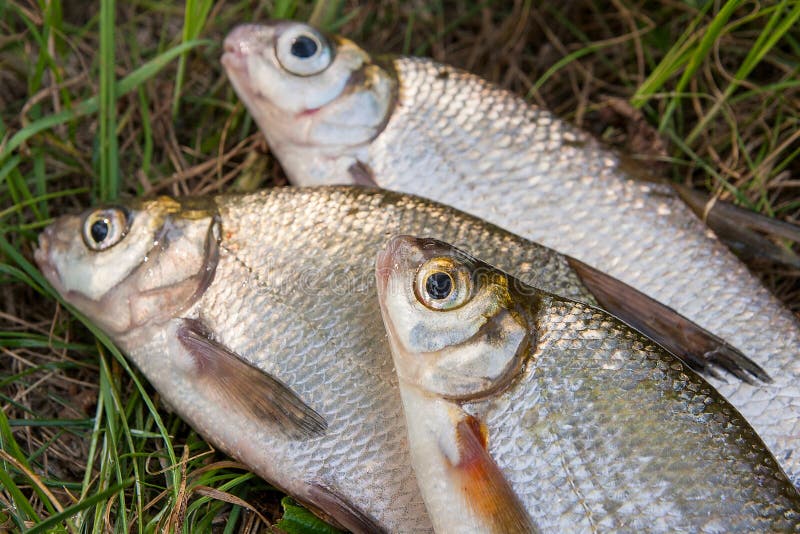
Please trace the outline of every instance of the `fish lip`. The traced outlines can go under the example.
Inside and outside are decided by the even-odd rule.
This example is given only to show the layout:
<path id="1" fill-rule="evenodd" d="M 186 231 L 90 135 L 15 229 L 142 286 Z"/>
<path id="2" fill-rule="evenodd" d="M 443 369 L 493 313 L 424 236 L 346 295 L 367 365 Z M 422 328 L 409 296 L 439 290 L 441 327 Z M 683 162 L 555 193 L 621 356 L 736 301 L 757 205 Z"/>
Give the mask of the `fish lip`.
<path id="1" fill-rule="evenodd" d="M 63 287 L 62 281 L 59 273 L 51 260 L 52 244 L 56 239 L 55 230 L 52 225 L 45 228 L 43 232 L 39 234 L 37 247 L 34 250 L 34 260 L 40 270 L 46 279 L 59 293 Z"/>
<path id="2" fill-rule="evenodd" d="M 404 246 L 416 238 L 405 235 L 399 235 L 391 238 L 384 248 L 377 253 L 376 264 L 376 277 L 379 295 L 385 295 L 391 276 L 400 265 L 399 255 Z"/>
<path id="3" fill-rule="evenodd" d="M 234 46 L 236 45 L 228 45 L 226 40 L 224 52 L 220 58 L 220 62 L 227 71 L 235 70 L 243 74 L 247 74 L 245 54 Z"/>
<path id="4" fill-rule="evenodd" d="M 223 58 L 227 55 L 242 54 L 237 42 L 236 44 L 229 34 L 224 40 L 223 45 L 223 53 L 224 51 Z"/>
<path id="5" fill-rule="evenodd" d="M 235 70 L 242 74 L 247 74 L 246 63 L 246 57 L 252 54 L 254 48 L 259 43 L 258 34 L 264 32 L 264 27 L 253 24 L 244 24 L 236 27 L 227 35 L 223 42 L 223 53 L 220 60 L 224 68 L 229 71 Z"/>
<path id="6" fill-rule="evenodd" d="M 237 26 L 227 34 L 223 42 L 223 49 L 226 54 L 232 54 L 243 57 L 252 53 L 258 49 L 274 44 L 275 32 L 275 24 L 242 24 Z"/>
<path id="7" fill-rule="evenodd" d="M 259 32 L 264 33 L 264 27 L 252 24 L 245 24 L 236 27 L 227 35 L 223 42 L 223 52 L 220 61 L 227 75 L 238 94 L 252 95 L 254 91 L 251 85 L 251 75 L 248 63 L 248 57 L 252 56 L 257 45 Z"/>

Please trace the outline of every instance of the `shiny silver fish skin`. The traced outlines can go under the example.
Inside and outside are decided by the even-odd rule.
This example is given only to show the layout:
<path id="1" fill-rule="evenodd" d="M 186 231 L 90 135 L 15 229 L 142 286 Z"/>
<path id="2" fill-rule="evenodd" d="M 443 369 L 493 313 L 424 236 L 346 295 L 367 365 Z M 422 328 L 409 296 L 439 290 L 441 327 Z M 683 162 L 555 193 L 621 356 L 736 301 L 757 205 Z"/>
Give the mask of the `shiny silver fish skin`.
<path id="1" fill-rule="evenodd" d="M 218 447 L 252 468 L 256 473 L 316 508 L 326 508 L 318 493 L 326 490 L 375 520 L 376 524 L 390 531 L 427 531 L 431 529 L 411 467 L 396 380 L 375 293 L 374 256 L 393 234 L 406 232 L 439 236 L 489 259 L 530 283 L 587 302 L 594 302 L 563 256 L 445 206 L 388 191 L 346 188 L 279 188 L 247 196 L 221 196 L 206 200 L 207 208 L 190 212 L 194 242 L 160 230 L 162 212 L 179 210 L 172 199 L 160 199 L 146 209 L 134 207 L 132 233 L 108 250 L 117 260 L 91 266 L 106 253 L 86 254 L 80 235 L 80 219 L 71 215 L 58 220 L 42 234 L 36 258 L 42 271 L 63 296 L 106 330 L 178 414 Z M 179 339 L 186 319 L 200 321 L 219 343 L 282 382 L 327 422 L 325 431 L 306 439 L 290 439 L 270 422 L 241 416 L 227 398 L 209 397 L 198 381 L 199 371 Z M 159 301 L 155 307 L 138 306 L 140 283 L 152 290 L 162 278 L 172 283 L 203 271 L 197 259 L 213 244 L 208 236 L 216 236 L 218 256 L 210 285 L 196 281 L 201 293 L 182 291 L 185 302 Z M 80 296 L 81 280 L 121 280 L 107 291 L 98 290 L 92 302 Z M 134 281 L 123 277 L 125 264 L 145 270 Z M 135 307 L 137 328 L 126 330 L 126 309 Z M 345 515 L 326 510 L 343 524 L 357 530 Z M 165 265 L 147 270 L 160 253 Z M 170 261 L 173 248 L 184 260 Z M 147 313 L 157 313 L 158 321 L 149 321 Z M 233 395 L 253 395 L 249 389 Z M 140 228 L 152 218 L 147 230 Z"/>
<path id="2" fill-rule="evenodd" d="M 428 197 L 448 204 L 586 262 L 655 298 L 732 344 L 763 367 L 775 382 L 757 387 L 733 381 L 711 381 L 753 425 L 795 483 L 800 482 L 800 324 L 682 203 L 670 186 L 647 180 L 642 172 L 580 130 L 473 75 L 426 59 L 399 57 L 381 75 L 395 82 L 394 105 L 386 107 L 391 115 L 373 117 L 373 136 L 360 140 L 348 134 L 345 121 L 337 125 L 347 143 L 336 143 L 326 124 L 324 144 L 310 125 L 314 116 L 347 116 L 344 109 L 329 113 L 325 107 L 348 106 L 348 100 L 331 99 L 314 110 L 283 110 L 287 102 L 297 106 L 293 92 L 277 96 L 262 93 L 260 83 L 295 78 L 271 65 L 264 51 L 270 47 L 270 25 L 236 28 L 228 37 L 223 62 L 234 87 L 253 115 L 292 182 L 299 185 L 341 183 L 350 171 L 349 183 L 372 181 L 378 186 Z M 371 91 L 371 86 L 346 86 L 346 94 Z M 351 43 L 338 44 L 337 54 L 353 54 Z M 305 79 L 307 94 L 321 81 L 312 76 Z M 362 113 L 358 131 L 364 130 Z"/>
<path id="3" fill-rule="evenodd" d="M 712 386 L 663 349 L 604 311 L 528 287 L 445 243 L 402 235 L 392 240 L 376 261 L 377 286 L 403 398 L 415 470 L 437 532 L 486 532 L 495 516 L 486 512 L 485 491 L 491 491 L 483 478 L 459 475 L 460 469 L 469 474 L 476 459 L 459 450 L 464 434 L 453 437 L 462 418 L 475 418 L 485 430 L 489 454 L 498 467 L 538 529 L 545 532 L 635 531 L 640 532 L 726 532 L 795 531 L 800 529 L 800 495 L 749 424 Z M 449 308 L 430 308 L 444 300 L 422 300 L 428 275 L 463 272 L 463 277 L 450 276 L 449 294 L 464 295 Z M 464 498 L 464 484 L 484 488 Z"/>

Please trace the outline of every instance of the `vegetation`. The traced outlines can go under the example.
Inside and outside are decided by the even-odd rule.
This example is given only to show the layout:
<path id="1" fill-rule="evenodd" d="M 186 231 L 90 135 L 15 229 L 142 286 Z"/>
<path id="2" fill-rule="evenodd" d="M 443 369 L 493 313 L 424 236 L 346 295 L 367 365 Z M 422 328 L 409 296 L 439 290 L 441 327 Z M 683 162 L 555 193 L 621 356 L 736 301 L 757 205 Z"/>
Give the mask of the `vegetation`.
<path id="1" fill-rule="evenodd" d="M 273 2 L 190 0 L 185 2 L 40 0 L 0 0 L 0 398 L 0 528 L 38 532 L 134 531 L 253 532 L 286 516 L 279 527 L 295 533 L 322 528 L 273 488 L 212 448 L 176 417 L 100 332 L 63 306 L 30 263 L 38 232 L 60 213 L 124 195 L 208 193 L 286 183 L 282 173 L 224 77 L 218 61 L 223 35 L 238 23 L 276 18 L 308 19 L 345 34 L 374 51 L 428 55 L 478 73 L 583 126 L 611 144 L 658 167 L 666 176 L 765 214 L 794 222 L 800 215 L 800 64 L 800 1 L 692 0 L 649 2 L 639 0 L 513 1 L 354 2 L 277 0 Z M 793 310 L 800 310 L 798 272 L 767 265 L 755 265 L 761 277 Z"/>

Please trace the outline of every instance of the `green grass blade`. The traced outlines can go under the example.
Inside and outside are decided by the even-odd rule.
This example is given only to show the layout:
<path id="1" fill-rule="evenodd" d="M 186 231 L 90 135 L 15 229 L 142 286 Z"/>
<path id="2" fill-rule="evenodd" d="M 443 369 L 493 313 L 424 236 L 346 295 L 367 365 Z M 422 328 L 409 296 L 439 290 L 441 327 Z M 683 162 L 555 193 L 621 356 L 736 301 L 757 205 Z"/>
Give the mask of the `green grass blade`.
<path id="1" fill-rule="evenodd" d="M 18 514 L 11 514 L 14 519 L 21 527 L 25 521 L 38 521 L 39 517 L 31 505 L 29 500 L 18 487 L 11 477 L 9 466 L 5 461 L 0 461 L 0 482 L 10 494 L 14 501 Z M 4 411 L 0 410 L 0 449 L 5 451 L 23 465 L 27 464 L 25 456 L 14 438 L 7 418 Z"/>
<path id="2" fill-rule="evenodd" d="M 313 25 L 326 30 L 330 31 L 341 10 L 342 4 L 342 0 L 316 0 L 309 19 L 309 24 Z"/>
<path id="3" fill-rule="evenodd" d="M 0 161 L 4 161 L 23 143 L 35 135 L 43 131 L 86 115 L 97 112 L 99 108 L 99 99 L 94 96 L 77 104 L 72 108 L 55 114 L 49 115 L 33 122 L 16 132 L 0 150 Z M 180 45 L 164 52 L 135 70 L 116 84 L 114 93 L 118 98 L 137 88 L 146 81 L 154 76 L 171 61 L 184 52 L 201 45 L 209 45 L 213 42 L 206 40 L 195 40 Z"/>
<path id="4" fill-rule="evenodd" d="M 679 103 L 678 100 L 698 70 L 710 53 L 714 44 L 721 36 L 726 24 L 733 13 L 741 4 L 743 0 L 728 0 L 703 33 L 697 46 L 688 57 L 688 62 L 675 88 L 676 96 L 671 99 L 661 119 L 658 131 L 663 132 L 669 122 Z"/>
<path id="5" fill-rule="evenodd" d="M 10 475 L 4 462 L 0 462 L 3 467 L 0 470 L 0 483 L 10 495 L 12 497 L 16 514 L 10 510 L 6 510 L 18 527 L 20 532 L 25 531 L 26 522 L 30 521 L 37 522 L 39 518 L 28 499 L 25 495 L 14 482 Z"/>
<path id="6" fill-rule="evenodd" d="M 190 42 L 197 38 L 206 23 L 209 13 L 213 4 L 212 0 L 187 0 L 185 5 L 182 38 L 182 43 Z M 187 57 L 187 51 L 180 55 L 173 94 L 172 109 L 172 114 L 173 118 L 177 116 L 179 107 L 180 98 L 184 81 Z"/>
<path id="7" fill-rule="evenodd" d="M 737 71 L 733 79 L 726 88 L 722 96 L 716 100 L 712 107 L 694 127 L 687 137 L 686 142 L 690 145 L 700 133 L 706 129 L 709 122 L 713 119 L 735 90 L 750 74 L 755 67 L 761 62 L 764 57 L 786 33 L 796 25 L 800 15 L 800 2 L 792 2 L 793 8 L 789 14 L 778 24 L 780 19 L 789 0 L 783 0 L 778 8 L 773 12 L 772 16 L 745 58 L 742 64 Z"/>
<path id="8" fill-rule="evenodd" d="M 270 17 L 278 19 L 289 19 L 293 18 L 298 6 L 297 0 L 276 0 L 272 11 L 269 15 Z"/>
<path id="9" fill-rule="evenodd" d="M 294 500 L 290 497 L 285 497 L 281 500 L 281 504 L 284 510 L 284 517 L 275 525 L 280 529 L 289 534 L 339 534 L 343 532 L 325 523 L 304 508 L 296 504 Z"/>
<path id="10" fill-rule="evenodd" d="M 81 194 L 89 191 L 89 189 L 85 187 L 69 189 L 45 194 L 26 200 L 16 203 L 4 210 L 0 210 L 0 221 L 12 214 L 21 212 L 24 207 L 66 196 L 71 196 Z M 0 176 L 3 174 L 0 170 Z"/>
<path id="11" fill-rule="evenodd" d="M 103 491 L 97 493 L 80 501 L 73 505 L 66 508 L 61 512 L 53 515 L 26 531 L 29 534 L 35 534 L 41 532 L 51 532 L 51 528 L 56 526 L 82 511 L 107 500 L 115 494 L 121 492 L 126 488 L 133 484 L 134 480 L 132 477 Z"/>
<path id="12" fill-rule="evenodd" d="M 602 46 L 591 45 L 575 51 L 562 58 L 546 70 L 536 81 L 527 93 L 526 98 L 530 98 L 557 72 L 572 62 L 582 57 L 602 49 Z"/>
<path id="13" fill-rule="evenodd" d="M 692 21 L 688 27 L 666 54 L 653 71 L 637 90 L 631 98 L 632 105 L 639 108 L 645 104 L 652 95 L 660 91 L 669 79 L 688 62 L 691 50 L 696 38 L 696 31 L 702 19 L 713 4 L 713 2 L 705 2 L 705 4 Z"/>
<path id="14" fill-rule="evenodd" d="M 115 0 L 101 0 L 100 17 L 100 67 L 99 140 L 98 147 L 99 153 L 98 186 L 96 190 L 97 198 L 102 201 L 114 200 L 118 195 L 120 178 L 119 173 L 118 146 L 116 123 L 115 62 L 114 42 L 115 28 Z"/>
<path id="15" fill-rule="evenodd" d="M 124 419 L 124 414 L 115 382 L 105 356 L 101 349 L 100 359 L 100 387 L 98 399 L 102 398 L 105 409 L 105 419 L 106 423 L 105 444 L 106 461 L 101 462 L 100 480 L 116 479 L 116 483 L 120 484 L 123 480 L 119 451 L 122 447 L 121 438 L 122 426 Z M 120 531 L 127 532 L 127 513 L 116 514 L 117 527 Z M 117 497 L 121 510 L 127 510 L 126 501 L 124 492 L 120 491 Z M 138 480 L 138 473 L 133 479 Z"/>

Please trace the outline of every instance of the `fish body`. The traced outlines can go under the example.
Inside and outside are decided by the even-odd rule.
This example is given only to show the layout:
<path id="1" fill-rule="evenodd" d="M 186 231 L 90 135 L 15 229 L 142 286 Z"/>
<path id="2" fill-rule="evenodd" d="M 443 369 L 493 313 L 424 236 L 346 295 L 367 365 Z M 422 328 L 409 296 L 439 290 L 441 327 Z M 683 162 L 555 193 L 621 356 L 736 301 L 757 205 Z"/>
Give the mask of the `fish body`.
<path id="1" fill-rule="evenodd" d="M 490 259 L 534 285 L 587 302 L 596 302 L 565 257 L 456 210 L 415 197 L 366 188 L 278 188 L 251 195 L 190 199 L 161 198 L 92 209 L 80 216 L 64 216 L 42 233 L 36 259 L 43 273 L 64 298 L 104 329 L 145 375 L 168 404 L 208 440 L 329 519 L 353 531 L 429 531 L 431 527 L 412 470 L 397 383 L 375 293 L 374 256 L 393 234 L 414 232 L 448 239 Z"/>
<path id="2" fill-rule="evenodd" d="M 603 146 L 586 133 L 471 74 L 426 59 L 372 57 L 344 37 L 327 36 L 301 23 L 282 22 L 238 27 L 227 37 L 222 62 L 234 87 L 259 126 L 294 184 L 365 183 L 428 197 L 453 206 L 585 262 L 621 280 L 674 309 L 753 358 L 773 379 L 773 383 L 756 388 L 736 381 L 712 380 L 713 385 L 754 425 L 796 484 L 800 482 L 800 455 L 796 449 L 800 432 L 800 327 L 796 318 L 728 251 L 678 197 L 674 189 Z M 282 63 L 288 44 L 302 37 L 315 41 L 316 50 L 329 49 L 327 59 L 298 75 L 300 57 Z"/>
<path id="3" fill-rule="evenodd" d="M 800 495 L 747 421 L 711 386 L 671 354 L 604 311 L 529 287 L 455 248 L 435 240 L 399 236 L 378 257 L 376 269 L 378 296 L 390 341 L 406 415 L 412 457 L 422 492 L 437 532 L 608 531 L 642 531 L 651 532 L 790 531 L 800 528 Z"/>

